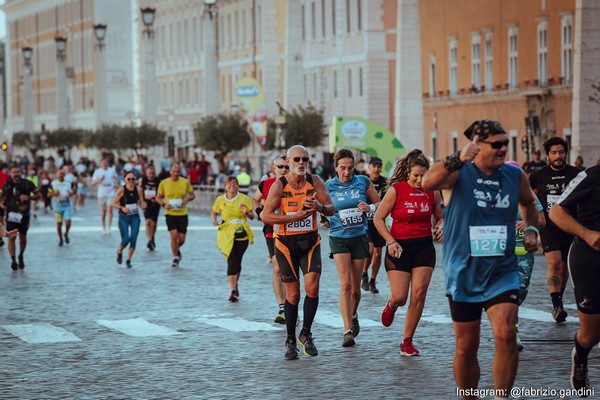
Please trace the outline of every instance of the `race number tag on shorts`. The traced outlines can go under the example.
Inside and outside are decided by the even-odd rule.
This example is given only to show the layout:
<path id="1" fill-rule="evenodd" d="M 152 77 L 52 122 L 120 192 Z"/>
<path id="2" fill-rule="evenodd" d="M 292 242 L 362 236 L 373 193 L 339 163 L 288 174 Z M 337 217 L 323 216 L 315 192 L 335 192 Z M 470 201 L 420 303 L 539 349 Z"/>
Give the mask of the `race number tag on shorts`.
<path id="1" fill-rule="evenodd" d="M 127 212 L 128 215 L 133 215 L 138 214 L 138 204 L 136 203 L 132 203 L 130 204 L 126 204 L 125 207 L 126 207 L 128 211 Z"/>
<path id="2" fill-rule="evenodd" d="M 501 256 L 505 255 L 507 239 L 507 226 L 470 226 L 469 229 L 470 251 L 472 257 L 497 256 Z"/>
<path id="3" fill-rule="evenodd" d="M 181 199 L 170 199 L 169 202 L 169 208 L 172 209 L 181 209 L 183 205 L 183 200 Z"/>
<path id="4" fill-rule="evenodd" d="M 22 214 L 15 212 L 9 212 L 7 217 L 7 221 L 10 222 L 17 223 L 21 223 L 23 216 Z"/>
<path id="5" fill-rule="evenodd" d="M 314 214 L 305 219 L 297 221 L 286 223 L 286 231 L 291 232 L 310 232 L 313 230 L 313 226 Z M 295 212 L 289 212 L 285 215 L 291 215 L 295 214 Z"/>
<path id="6" fill-rule="evenodd" d="M 236 219 L 230 219 L 228 222 L 235 225 L 238 225 L 243 223 L 242 219 L 238 218 L 234 218 Z"/>
<path id="7" fill-rule="evenodd" d="M 363 225 L 363 214 L 356 208 L 352 208 L 348 209 L 339 210 L 340 219 L 342 224 L 344 228 L 350 228 Z"/>
<path id="8" fill-rule="evenodd" d="M 153 190 L 148 189 L 144 190 L 144 198 L 148 200 L 154 199 L 156 196 L 156 190 Z"/>
<path id="9" fill-rule="evenodd" d="M 372 212 L 370 211 L 366 213 L 366 216 L 369 221 L 375 220 L 374 219 L 375 212 Z"/>
<path id="10" fill-rule="evenodd" d="M 70 202 L 68 198 L 64 198 L 64 199 L 59 198 L 58 203 L 60 207 L 68 207 L 70 204 Z"/>
<path id="11" fill-rule="evenodd" d="M 560 195 L 549 195 L 551 194 L 547 195 L 547 212 L 549 212 L 552 206 L 557 202 L 560 197 Z"/>

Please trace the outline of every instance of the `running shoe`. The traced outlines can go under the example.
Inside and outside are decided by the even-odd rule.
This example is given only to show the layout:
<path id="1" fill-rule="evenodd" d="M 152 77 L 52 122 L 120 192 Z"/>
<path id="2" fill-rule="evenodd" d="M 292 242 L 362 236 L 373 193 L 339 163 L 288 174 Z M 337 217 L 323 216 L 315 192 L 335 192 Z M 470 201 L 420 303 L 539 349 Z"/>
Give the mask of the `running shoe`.
<path id="1" fill-rule="evenodd" d="M 178 254 L 177 256 L 180 262 L 182 259 L 182 255 L 180 251 L 178 249 Z"/>
<path id="2" fill-rule="evenodd" d="M 344 333 L 342 345 L 344 347 L 350 347 L 355 345 L 354 335 L 353 334 L 351 330 L 349 330 Z"/>
<path id="3" fill-rule="evenodd" d="M 122 264 L 122 252 L 117 252 L 117 256 L 116 260 L 119 265 Z"/>
<path id="4" fill-rule="evenodd" d="M 395 311 L 392 310 L 388 301 L 385 306 L 381 313 L 381 321 L 384 326 L 387 327 L 391 326 L 393 322 L 395 314 Z"/>
<path id="5" fill-rule="evenodd" d="M 285 351 L 284 359 L 286 360 L 290 360 L 297 359 L 298 357 L 298 350 L 296 346 L 296 343 L 294 339 L 287 339 L 285 343 L 286 353 Z"/>
<path id="6" fill-rule="evenodd" d="M 4 241 L 1 237 L 0 240 L 0 247 L 4 246 Z"/>
<path id="7" fill-rule="evenodd" d="M 68 243 L 69 245 L 70 241 L 69 237 L 67 233 L 65 233 L 64 236 L 64 240 L 67 245 Z"/>
<path id="8" fill-rule="evenodd" d="M 239 301 L 239 292 L 235 289 L 234 288 L 231 292 L 229 299 L 230 302 L 235 302 Z"/>
<path id="9" fill-rule="evenodd" d="M 128 268 L 132 268 L 131 260 L 127 259 L 129 260 L 126 260 L 126 267 Z"/>
<path id="10" fill-rule="evenodd" d="M 16 261 L 14 259 L 11 264 L 12 271 L 13 270 L 18 270 L 18 265 Z"/>
<path id="11" fill-rule="evenodd" d="M 357 314 L 353 316 L 351 326 L 351 330 L 353 337 L 357 337 L 360 332 L 360 327 L 358 319 L 358 315 Z"/>
<path id="12" fill-rule="evenodd" d="M 23 256 L 23 254 L 20 254 L 18 257 L 18 268 L 20 269 L 24 269 L 25 267 Z"/>
<path id="13" fill-rule="evenodd" d="M 418 356 L 419 352 L 414 346 L 411 338 L 406 338 L 400 345 L 400 347 L 401 355 L 408 356 Z"/>
<path id="14" fill-rule="evenodd" d="M 379 291 L 376 286 L 376 283 L 373 279 L 369 284 L 369 288 L 370 292 L 375 294 L 379 293 Z"/>
<path id="15" fill-rule="evenodd" d="M 523 351 L 524 350 L 524 346 L 521 341 L 518 329 L 516 331 L 516 341 L 518 348 L 519 351 Z"/>
<path id="16" fill-rule="evenodd" d="M 274 321 L 275 323 L 284 324 L 286 323 L 284 310 L 279 310 L 278 314 L 276 316 Z"/>
<path id="17" fill-rule="evenodd" d="M 174 257 L 172 263 L 172 267 L 174 268 L 179 266 L 179 259 L 178 257 Z"/>
<path id="18" fill-rule="evenodd" d="M 572 364 L 571 385 L 573 389 L 577 390 L 582 389 L 586 389 L 590 388 L 590 384 L 588 376 L 588 368 L 586 364 L 579 363 L 576 350 L 574 347 L 571 354 L 572 360 Z M 583 395 L 582 395 L 582 397 L 588 397 Z"/>
<path id="19" fill-rule="evenodd" d="M 298 341 L 303 348 L 304 354 L 308 356 L 313 357 L 318 355 L 318 351 L 315 345 L 314 344 L 311 333 L 305 334 L 302 331 L 298 337 Z"/>
<path id="20" fill-rule="evenodd" d="M 363 274 L 362 277 L 362 281 L 361 286 L 362 290 L 366 291 L 370 291 L 368 290 L 370 289 L 368 276 L 367 274 Z"/>
<path id="21" fill-rule="evenodd" d="M 560 324 L 565 322 L 568 315 L 569 314 L 565 311 L 563 306 L 561 305 L 562 306 L 557 306 L 553 308 L 552 313 L 552 315 L 557 324 Z"/>
<path id="22" fill-rule="evenodd" d="M 153 242 L 149 241 L 147 243 L 147 247 L 150 251 L 154 250 L 152 248 L 152 243 Z"/>
<path id="23" fill-rule="evenodd" d="M 60 238 L 58 246 L 61 247 L 59 246 L 63 246 L 63 240 L 61 239 Z"/>

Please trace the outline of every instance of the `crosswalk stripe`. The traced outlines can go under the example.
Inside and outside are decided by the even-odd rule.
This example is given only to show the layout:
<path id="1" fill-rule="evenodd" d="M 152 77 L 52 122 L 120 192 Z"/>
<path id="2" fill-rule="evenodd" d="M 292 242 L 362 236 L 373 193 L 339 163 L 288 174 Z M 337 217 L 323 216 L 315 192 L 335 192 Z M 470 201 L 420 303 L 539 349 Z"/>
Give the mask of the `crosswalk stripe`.
<path id="1" fill-rule="evenodd" d="M 37 324 L 2 325 L 4 329 L 28 343 L 53 343 L 66 342 L 81 341 L 81 339 L 60 327 L 56 327 L 47 323 L 39 323 Z"/>
<path id="2" fill-rule="evenodd" d="M 182 334 L 174 329 L 151 323 L 142 318 L 134 318 L 136 319 L 118 320 L 98 320 L 97 323 L 110 329 L 116 330 L 130 336 L 137 337 L 162 336 Z"/>
<path id="3" fill-rule="evenodd" d="M 519 318 L 527 319 L 542 322 L 554 322 L 550 310 L 546 310 L 542 311 L 537 309 L 533 309 L 521 306 L 519 309 Z M 578 317 L 576 312 L 574 312 L 569 314 L 566 323 L 571 323 L 578 324 L 579 322 Z M 571 310 L 576 307 L 570 305 L 564 307 Z"/>
<path id="4" fill-rule="evenodd" d="M 318 310 L 318 311 L 315 317 L 315 323 L 332 327 L 337 328 L 344 328 L 343 319 L 339 313 L 332 312 L 325 310 Z M 359 320 L 360 326 L 367 327 L 374 327 L 381 326 L 380 322 L 367 319 L 362 319 L 359 314 Z"/>
<path id="5" fill-rule="evenodd" d="M 251 321 L 240 318 L 228 318 L 214 317 L 210 317 L 202 317 L 197 319 L 199 322 L 210 325 L 219 327 L 230 331 L 237 332 L 262 331 L 278 331 L 285 328 L 281 326 L 277 327 L 267 323 Z"/>

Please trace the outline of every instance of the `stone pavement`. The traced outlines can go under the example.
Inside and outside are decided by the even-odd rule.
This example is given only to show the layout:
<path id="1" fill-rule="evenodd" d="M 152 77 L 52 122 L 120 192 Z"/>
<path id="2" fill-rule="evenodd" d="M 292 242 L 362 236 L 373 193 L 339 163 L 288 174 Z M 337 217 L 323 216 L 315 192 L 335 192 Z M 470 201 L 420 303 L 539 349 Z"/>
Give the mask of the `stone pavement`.
<path id="1" fill-rule="evenodd" d="M 359 312 L 362 329 L 354 348 L 341 348 L 343 327 L 338 305 L 339 282 L 332 260 L 324 257 L 319 309 L 312 333 L 320 353 L 315 359 L 301 355 L 299 360 L 283 361 L 285 327 L 272 322 L 277 310 L 271 287 L 271 266 L 266 261 L 266 249 L 258 221 L 253 226 L 257 239 L 245 255 L 240 283 L 240 303 L 229 303 L 226 264 L 215 243 L 215 230 L 206 214 L 193 214 L 180 268 L 171 268 L 168 235 L 161 214 L 156 252 L 148 252 L 142 225 L 132 270 L 116 264 L 115 253 L 119 238 L 115 219 L 111 236 L 101 236 L 97 204 L 93 199 L 74 217 L 71 244 L 58 248 L 53 216 L 41 215 L 31 224 L 25 271 L 12 272 L 6 247 L 0 248 L 1 311 L 0 316 L 0 399 L 220 399 L 229 398 L 270 399 L 290 398 L 301 399 L 329 398 L 338 399 L 440 399 L 457 398 L 452 369 L 454 338 L 443 288 L 443 272 L 440 265 L 435 269 L 423 317 L 414 340 L 422 356 L 408 359 L 399 355 L 404 310 L 400 310 L 393 326 L 385 329 L 378 320 L 390 289 L 383 269 L 377 281 L 381 294 L 364 293 Z M 531 291 L 521 312 L 521 329 L 526 348 L 521 354 L 516 387 L 569 389 L 570 353 L 577 322 L 571 287 L 565 295 L 570 315 L 566 324 L 557 327 L 551 320 L 545 282 L 545 260 L 538 255 Z M 481 369 L 480 388 L 492 388 L 491 371 L 493 348 L 489 322 L 484 318 L 479 356 Z M 591 383 L 600 382 L 600 351 L 595 348 L 590 357 Z M 323 255 L 328 255 L 327 231 L 323 231 Z M 558 398 L 554 396 L 525 396 L 521 398 Z"/>

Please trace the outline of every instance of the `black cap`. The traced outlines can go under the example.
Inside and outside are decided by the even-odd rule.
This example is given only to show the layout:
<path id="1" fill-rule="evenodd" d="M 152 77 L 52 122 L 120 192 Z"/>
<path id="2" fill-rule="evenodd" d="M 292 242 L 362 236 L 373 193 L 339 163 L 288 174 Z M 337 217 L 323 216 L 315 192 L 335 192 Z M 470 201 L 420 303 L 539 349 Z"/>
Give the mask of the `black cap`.
<path id="1" fill-rule="evenodd" d="M 480 120 L 472 123 L 470 127 L 463 134 L 471 141 L 475 135 L 479 136 L 479 140 L 483 140 L 491 136 L 499 134 L 505 134 L 506 132 L 498 121 L 490 120 Z"/>
<path id="2" fill-rule="evenodd" d="M 383 165 L 383 163 L 381 159 L 377 157 L 372 157 L 370 160 L 369 164 L 376 165 L 374 164 L 378 164 Z"/>

